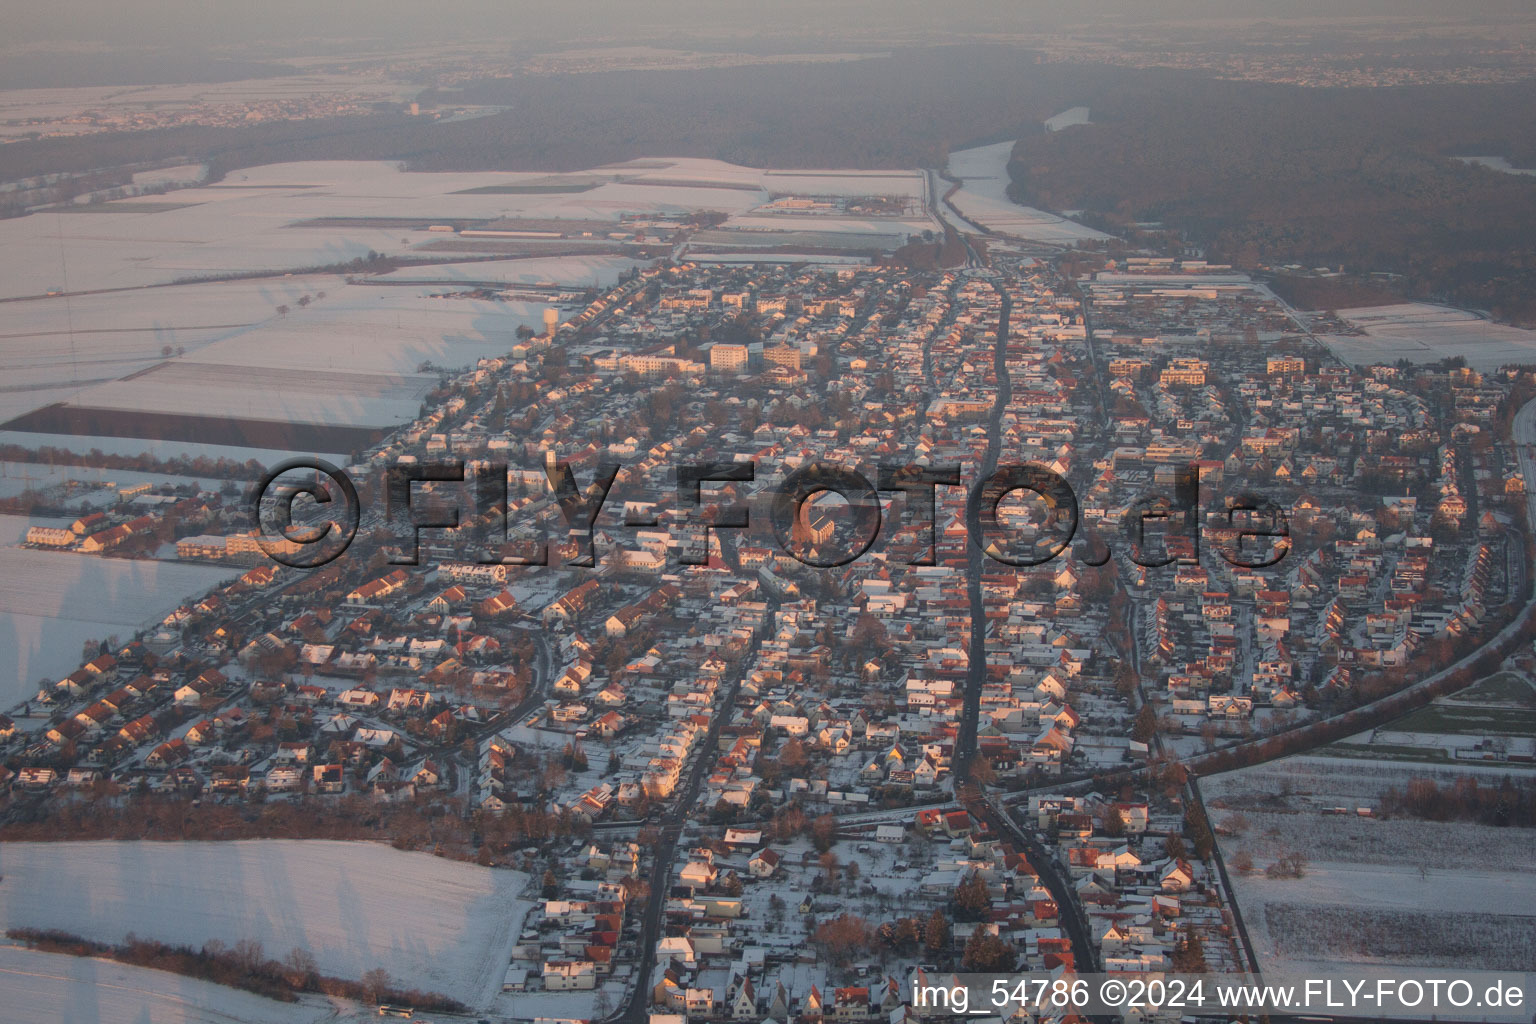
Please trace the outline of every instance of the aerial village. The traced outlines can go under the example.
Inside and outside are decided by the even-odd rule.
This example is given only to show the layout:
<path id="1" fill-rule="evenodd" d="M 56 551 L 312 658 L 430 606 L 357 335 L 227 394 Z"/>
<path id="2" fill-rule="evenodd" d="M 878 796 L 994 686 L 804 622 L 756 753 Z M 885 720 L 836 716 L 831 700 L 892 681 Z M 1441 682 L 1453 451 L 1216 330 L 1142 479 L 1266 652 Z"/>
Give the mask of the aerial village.
<path id="1" fill-rule="evenodd" d="M 963 971 L 1104 972 L 1233 971 L 1248 965 L 1209 821 L 1187 777 L 1200 758 L 1273 740 L 1385 694 L 1428 665 L 1448 665 L 1502 626 L 1525 583 L 1524 481 L 1509 437 L 1511 410 L 1535 390 L 1529 374 L 1339 363 L 1261 284 L 1203 263 L 1147 259 L 1049 261 L 999 242 L 983 267 L 660 264 L 556 308 L 502 357 L 445 377 L 419 417 L 346 467 L 362 493 L 361 529 L 345 555 L 318 569 L 293 569 L 267 556 L 241 493 L 165 493 L 137 484 L 65 527 L 34 527 L 26 541 L 64 558 L 151 555 L 229 567 L 229 581 L 140 635 L 103 644 L 0 720 L 5 802 L 25 815 L 73 814 L 111 831 L 174 805 L 188 832 L 279 814 L 292 835 L 373 833 L 402 847 L 528 871 L 536 890 L 502 986 L 538 1017 L 591 1020 L 631 1011 L 652 1021 L 891 1021 L 917 1016 L 908 982 Z M 837 494 L 815 493 L 776 536 L 772 488 L 813 464 L 853 471 L 874 484 L 882 466 L 958 467 L 953 482 L 888 489 L 877 537 L 861 537 Z M 416 512 L 460 507 L 458 528 L 396 530 L 382 483 L 391 467 L 450 462 L 507 479 L 489 509 L 452 481 L 415 485 Z M 1003 494 L 980 539 L 967 507 L 977 481 L 1022 463 L 1047 468 L 1075 493 L 1073 534 L 1026 490 Z M 553 484 L 568 470 L 581 492 L 610 464 L 619 470 L 589 532 L 572 521 Z M 683 501 L 677 470 L 692 465 L 755 467 Z M 1254 514 L 1285 528 L 1254 533 Z"/>

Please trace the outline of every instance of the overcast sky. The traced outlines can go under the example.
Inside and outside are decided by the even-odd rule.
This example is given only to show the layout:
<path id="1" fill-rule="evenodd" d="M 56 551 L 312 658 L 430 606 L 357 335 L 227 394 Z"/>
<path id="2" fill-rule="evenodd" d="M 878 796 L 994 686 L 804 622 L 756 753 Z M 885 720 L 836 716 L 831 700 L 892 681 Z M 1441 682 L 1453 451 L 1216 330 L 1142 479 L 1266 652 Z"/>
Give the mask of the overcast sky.
<path id="1" fill-rule="evenodd" d="M 304 52 L 314 40 L 371 39 L 393 45 L 504 35 L 511 41 L 569 41 L 591 36 L 612 40 L 635 32 L 648 40 L 699 33 L 712 37 L 765 35 L 823 45 L 840 34 L 869 39 L 870 30 L 904 34 L 934 30 L 1017 33 L 1053 29 L 1068 21 L 1129 25 L 1151 19 L 1286 18 L 1351 15 L 1453 16 L 1461 19 L 1529 13 L 1529 0 L 1255 0 L 944 0 L 599 0 L 187 0 L 5 0 L 3 47 L 56 41 L 85 41 L 182 48 L 228 47 L 254 41 Z"/>

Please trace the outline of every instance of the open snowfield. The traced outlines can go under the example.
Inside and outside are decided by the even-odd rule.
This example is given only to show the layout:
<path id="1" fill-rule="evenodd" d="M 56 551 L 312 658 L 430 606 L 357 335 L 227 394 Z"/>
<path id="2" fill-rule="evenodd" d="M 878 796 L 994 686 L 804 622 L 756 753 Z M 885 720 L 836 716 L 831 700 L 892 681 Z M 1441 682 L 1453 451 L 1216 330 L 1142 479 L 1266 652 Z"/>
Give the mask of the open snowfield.
<path id="1" fill-rule="evenodd" d="M 1009 141 L 953 152 L 949 156 L 948 173 L 964 182 L 950 201 L 967 219 L 1000 233 L 1031 240 L 1070 246 L 1078 241 L 1110 237 L 1102 233 L 1055 214 L 1014 203 L 1005 193 L 1010 181 L 1006 168 L 1014 143 Z"/>
<path id="2" fill-rule="evenodd" d="M 196 361 L 176 361 L 159 365 L 144 373 L 81 391 L 70 404 L 99 409 L 180 413 L 194 415 L 375 427 L 392 426 L 413 419 L 437 381 L 436 376 L 358 373 L 345 370 L 296 367 L 253 366 Z"/>
<path id="3" fill-rule="evenodd" d="M 387 254 L 453 258 L 425 247 L 446 237 L 424 230 L 427 222 L 506 218 L 617 219 L 628 214 L 684 214 L 705 210 L 743 216 L 778 194 L 922 196 L 922 175 L 915 171 L 777 171 L 748 168 L 705 159 L 650 159 L 565 175 L 575 185 L 595 186 L 572 192 L 513 192 L 496 190 L 547 181 L 543 172 L 407 172 L 391 161 L 324 161 L 270 165 L 234 171 L 222 181 L 157 196 L 98 205 L 85 212 L 45 213 L 0 222 L 0 298 L 161 284 L 191 276 L 291 269 L 344 262 L 373 250 Z M 380 226 L 383 218 L 421 221 L 410 227 Z M 345 218 L 322 227 L 302 223 L 323 218 Z"/>
<path id="4" fill-rule="evenodd" d="M 190 596 L 199 596 L 214 584 L 238 574 L 230 569 L 163 562 L 104 558 L 73 553 L 0 547 L 0 577 L 6 584 L 0 591 L 0 650 L 13 652 L 0 658 L 0 708 L 8 708 L 35 695 L 40 677 L 55 681 L 81 665 L 81 644 L 87 639 L 101 640 L 112 634 L 126 641 L 136 629 L 156 623 Z"/>
<path id="5" fill-rule="evenodd" d="M 1411 968 L 1526 970 L 1536 961 L 1536 874 L 1464 868 L 1423 870 L 1411 863 L 1378 866 L 1323 860 L 1310 864 L 1302 879 L 1270 879 L 1260 873 L 1232 878 L 1236 896 L 1263 972 L 1285 977 L 1354 976 L 1356 963 Z"/>
<path id="6" fill-rule="evenodd" d="M 162 941 L 199 946 L 213 938 L 231 945 L 245 938 L 261 942 L 267 955 L 281 957 L 295 947 L 312 952 L 322 973 L 353 979 L 382 966 L 399 985 L 445 994 L 477 1008 L 498 996 L 507 961 L 530 903 L 519 898 L 527 876 L 396 850 L 374 843 L 265 840 L 233 842 L 115 842 L 11 843 L 0 849 L 0 927 L 53 927 L 101 941 L 118 942 L 129 932 Z"/>
<path id="7" fill-rule="evenodd" d="M 260 298 L 260 319 L 242 325 L 233 319 L 178 357 L 163 358 L 158 333 L 99 335 L 103 338 L 136 338 L 139 349 L 134 360 L 91 365 L 82 358 L 49 362 L 43 351 L 65 347 L 69 338 L 32 336 L 0 342 L 0 353 L 15 357 L 35 380 L 75 381 L 64 394 L 31 391 L 0 393 L 0 406 L 15 416 L 63 399 L 66 406 L 370 427 L 390 427 L 416 417 L 422 397 L 438 382 L 436 373 L 420 373 L 423 365 L 456 369 L 511 350 L 519 326 L 541 326 L 545 303 L 481 301 L 433 296 L 431 285 L 388 287 L 339 284 L 336 278 L 304 279 L 311 288 L 285 287 Z M 533 280 L 611 284 L 630 261 L 578 259 L 566 269 L 556 260 L 533 261 Z M 153 303 L 209 288 L 254 303 L 227 284 L 144 290 L 118 294 L 128 323 L 153 321 Z M 84 447 L 139 452 L 155 449 L 151 438 L 117 446 L 105 438 Z M 5 437 L 30 446 L 55 443 L 41 434 L 17 431 Z M 243 459 L 234 449 L 213 449 L 210 454 Z M 300 309 L 297 297 L 325 293 Z M 65 306 L 51 299 L 52 311 L 63 317 Z M 268 302 L 289 307 L 283 316 Z M 267 282 L 244 282 L 246 291 Z M 466 272 L 478 265 L 456 265 Z"/>
<path id="8" fill-rule="evenodd" d="M 429 288 L 354 285 L 343 288 L 263 329 L 210 346 L 199 353 L 198 361 L 222 365 L 299 370 L 320 370 L 364 374 L 410 375 L 423 363 L 452 368 L 471 366 L 482 357 L 506 354 L 516 342 L 518 326 L 541 324 L 545 303 L 491 301 L 429 296 Z"/>
<path id="9" fill-rule="evenodd" d="M 1484 167 L 1488 169 L 1503 173 L 1526 176 L 1536 176 L 1536 168 L 1523 168 L 1514 166 L 1508 159 L 1502 156 L 1460 156 L 1452 158 L 1463 162 Z"/>
<path id="10" fill-rule="evenodd" d="M 1233 881 L 1234 894 L 1263 970 L 1272 980 L 1317 977 L 1410 976 L 1426 967 L 1525 971 L 1536 958 L 1536 864 L 1529 856 L 1536 830 L 1493 827 L 1469 823 L 1359 817 L 1356 807 L 1376 808 L 1386 788 L 1404 789 L 1414 778 L 1428 778 L 1445 787 L 1468 773 L 1491 785 L 1504 773 L 1486 767 L 1361 761 L 1329 756 L 1299 756 L 1201 779 L 1201 789 Z M 1263 870 L 1286 852 L 1302 852 L 1309 862 L 1302 878 L 1268 878 Z M 1245 876 L 1231 867 L 1239 850 L 1251 856 L 1256 870 Z M 1347 814 L 1324 814 L 1335 806 L 1349 809 Z"/>
<path id="11" fill-rule="evenodd" d="M 0 1024 L 312 1024 L 331 1016 L 329 1009 L 314 1002 L 282 1003 L 192 978 L 96 959 L 0 946 Z"/>
<path id="12" fill-rule="evenodd" d="M 1424 303 L 1406 303 L 1339 310 L 1340 316 L 1365 330 L 1365 336 L 1319 336 L 1340 359 L 1355 365 L 1390 363 L 1403 359 L 1424 363 L 1461 355 L 1472 369 L 1491 370 L 1503 365 L 1536 363 L 1536 331 L 1493 323 L 1464 310 Z"/>
<path id="13" fill-rule="evenodd" d="M 935 220 L 926 216 L 880 217 L 863 217 L 844 215 L 802 215 L 782 213 L 755 212 L 726 220 L 724 227 L 742 232 L 829 232 L 858 235 L 882 235 L 899 234 L 905 236 L 920 234 L 923 230 L 938 231 L 943 227 Z"/>
<path id="14" fill-rule="evenodd" d="M 315 276 L 208 283 L 116 293 L 46 298 L 7 303 L 0 333 L 0 364 L 8 371 L 0 395 L 0 422 L 51 403 L 72 398 L 84 388 L 149 369 L 183 349 L 187 359 L 212 342 L 246 333 L 268 321 L 278 320 L 277 306 L 294 306 L 301 296 L 340 287 L 341 277 Z M 57 253 L 45 246 L 30 257 L 46 265 Z M 21 259 L 21 254 L 0 250 L 7 267 Z"/>
<path id="15" fill-rule="evenodd" d="M 866 265 L 870 262 L 869 258 L 856 256 L 810 255 L 794 253 L 744 252 L 721 252 L 701 253 L 689 252 L 690 261 L 702 264 L 758 264 L 791 263 L 817 267 L 830 267 Z"/>
<path id="16" fill-rule="evenodd" d="M 1091 124 L 1090 115 L 1090 108 L 1083 106 L 1076 106 L 1065 110 L 1047 119 L 1044 123 L 1046 130 L 1051 132 L 1060 131 L 1070 127 Z"/>

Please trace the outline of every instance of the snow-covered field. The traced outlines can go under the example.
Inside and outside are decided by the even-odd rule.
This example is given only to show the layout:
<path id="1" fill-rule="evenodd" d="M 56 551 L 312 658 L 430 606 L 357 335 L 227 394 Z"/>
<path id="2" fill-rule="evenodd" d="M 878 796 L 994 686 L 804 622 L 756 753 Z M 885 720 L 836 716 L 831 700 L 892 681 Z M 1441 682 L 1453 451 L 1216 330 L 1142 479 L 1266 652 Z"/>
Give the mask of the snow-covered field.
<path id="1" fill-rule="evenodd" d="M 47 298 L 8 303 L 0 341 L 0 362 L 7 370 L 6 387 L 0 391 L 0 422 L 48 404 L 74 398 L 83 389 L 145 370 L 169 358 L 193 358 L 200 349 L 220 339 L 243 335 L 267 321 L 278 320 L 277 306 L 295 306 L 300 297 L 340 287 L 341 278 L 326 276 L 206 283 L 119 293 Z M 0 248 L 0 258 L 7 269 L 27 258 L 46 263 L 57 255 L 45 246 L 38 250 Z"/>
<path id="2" fill-rule="evenodd" d="M 1415 362 L 1430 362 L 1461 355 L 1473 369 L 1490 370 L 1509 363 L 1536 363 L 1536 331 L 1493 323 L 1464 310 L 1424 303 L 1404 303 L 1395 305 L 1339 310 L 1341 317 L 1365 330 L 1365 336 L 1319 336 L 1338 357 L 1352 364 L 1391 363 L 1405 358 Z"/>
<path id="3" fill-rule="evenodd" d="M 1270 879 L 1261 872 L 1232 878 L 1237 898 L 1263 970 L 1280 975 L 1317 976 L 1320 962 L 1334 962 L 1320 973 L 1350 975 L 1356 962 L 1385 966 L 1525 970 L 1536 961 L 1536 874 L 1469 867 L 1425 868 L 1406 860 L 1389 866 L 1324 860 L 1311 863 L 1302 879 Z"/>
<path id="4" fill-rule="evenodd" d="M 110 559 L 80 554 L 0 547 L 0 578 L 6 581 L 0 592 L 0 649 L 14 652 L 0 659 L 0 708 L 8 708 L 35 695 L 40 677 L 55 681 L 81 665 L 82 643 L 87 639 L 101 640 L 112 634 L 126 641 L 136 629 L 154 624 L 187 598 L 201 595 L 211 586 L 236 574 L 229 569 L 143 560 Z"/>
<path id="5" fill-rule="evenodd" d="M 475 1007 L 487 1006 L 496 995 L 529 903 L 518 897 L 528 879 L 522 873 L 478 867 L 370 843 L 264 840 L 232 842 L 113 842 L 11 843 L 0 849 L 0 926 L 56 928 L 101 941 L 118 942 L 130 931 L 147 938 L 199 946 L 213 938 L 231 945 L 245 938 L 262 942 L 266 955 L 279 958 L 295 947 L 310 951 L 322 973 L 356 980 L 373 967 L 384 967 L 398 985 L 442 993 Z"/>
<path id="6" fill-rule="evenodd" d="M 282 1003 L 192 978 L 107 961 L 0 946 L 0 1024 L 313 1024 L 332 1015 L 329 1009 L 314 1002 Z"/>
<path id="7" fill-rule="evenodd" d="M 922 177 L 917 171 L 770 171 L 701 159 L 648 159 L 567 175 L 573 181 L 597 186 L 577 193 L 475 191 L 542 181 L 548 174 L 489 172 L 439 173 L 405 172 L 395 162 L 329 161 L 268 165 L 233 172 L 222 181 L 161 196 L 124 200 L 82 212 L 41 214 L 0 222 L 0 298 L 161 284 L 187 276 L 290 269 L 343 262 L 373 250 L 387 254 L 438 255 L 426 246 L 445 237 L 422 229 L 382 226 L 368 217 L 436 221 L 513 217 L 616 220 L 629 213 L 682 214 L 703 210 L 745 215 L 776 193 L 922 196 Z M 319 218 L 354 218 L 358 223 L 301 224 Z"/>
<path id="8" fill-rule="evenodd" d="M 1006 168 L 1014 143 L 1010 141 L 953 152 L 949 156 L 948 173 L 964 183 L 950 200 L 967 219 L 1000 233 L 1036 241 L 1068 245 L 1084 240 L 1108 238 L 1105 234 L 1054 214 L 1014 203 L 1005 193 L 1010 181 Z"/>
<path id="9" fill-rule="evenodd" d="M 1484 784 L 1496 784 L 1499 775 L 1481 767 L 1364 761 L 1325 756 L 1299 756 L 1201 779 L 1201 789 L 1232 879 L 1236 900 L 1263 970 L 1277 979 L 1366 976 L 1378 973 L 1439 968 L 1523 970 L 1536 959 L 1536 864 L 1529 856 L 1536 830 L 1358 816 L 1355 808 L 1377 809 L 1385 789 L 1404 789 L 1414 778 L 1428 778 L 1445 787 L 1465 774 L 1478 774 Z M 1288 852 L 1301 852 L 1308 862 L 1302 878 L 1269 878 L 1264 869 Z M 1256 869 L 1245 876 L 1232 866 L 1239 852 L 1250 856 Z M 1341 806 L 1346 814 L 1323 813 Z"/>
<path id="10" fill-rule="evenodd" d="M 820 267 L 852 266 L 868 264 L 870 260 L 864 257 L 850 256 L 809 255 L 794 253 L 750 253 L 742 252 L 722 253 L 689 253 L 689 260 L 701 264 L 755 264 L 792 263 Z"/>
<path id="11" fill-rule="evenodd" d="M 391 426 L 415 415 L 420 381 L 325 380 L 325 402 L 314 402 L 313 389 L 277 370 L 413 376 L 422 365 L 454 369 L 509 350 L 519 326 L 541 326 L 544 302 L 489 303 L 433 297 L 444 282 L 481 281 L 578 288 L 611 286 L 636 261 L 604 255 L 545 257 L 465 263 L 461 254 L 436 248 L 449 234 L 425 230 L 430 224 L 526 218 L 617 222 L 621 217 L 719 211 L 747 226 L 898 236 L 935 226 L 924 216 L 811 218 L 757 213 L 774 195 L 879 195 L 921 200 L 925 179 L 919 171 L 760 170 L 704 159 L 645 159 L 561 176 L 586 190 L 567 192 L 497 190 L 547 182 L 546 173 L 410 173 L 391 161 L 325 161 L 268 165 L 235 171 L 223 180 L 158 196 L 97 205 L 85 212 L 45 213 L 0 222 L 0 297 L 45 296 L 11 304 L 0 337 L 0 363 L 11 373 L 0 395 L 0 422 L 55 403 L 119 410 L 232 413 L 242 418 L 371 427 Z M 405 268 L 381 279 L 398 287 L 351 286 L 334 274 L 175 284 L 179 280 L 242 273 L 269 273 L 342 263 L 371 251 L 431 259 L 441 265 Z"/>
<path id="12" fill-rule="evenodd" d="M 1090 115 L 1090 108 L 1083 106 L 1077 106 L 1066 109 L 1043 122 L 1045 127 L 1050 132 L 1060 131 L 1070 127 L 1091 124 Z"/>
<path id="13" fill-rule="evenodd" d="M 280 317 L 270 305 L 258 321 L 241 326 L 233 322 L 191 346 L 183 357 L 162 358 L 160 336 L 152 332 L 98 336 L 139 339 L 136 359 L 93 363 L 83 358 L 42 364 L 30 373 L 73 383 L 66 394 L 6 393 L 3 411 L 18 414 L 63 398 L 73 406 L 363 426 L 393 426 L 416 416 L 421 399 L 438 378 L 419 374 L 421 366 L 466 367 L 483 357 L 506 354 L 515 342 L 517 327 L 541 325 L 544 303 L 496 302 L 431 297 L 432 286 L 389 287 L 337 284 L 321 279 L 331 287 L 293 293 L 286 288 L 269 299 L 290 309 Z M 123 323 L 153 323 L 155 298 L 175 301 L 172 292 L 196 292 L 202 285 L 134 292 L 123 296 Z M 568 270 L 564 282 L 611 283 L 629 262 L 582 260 Z M 15 349 L 22 366 L 44 347 L 56 350 L 67 339 L 33 336 L 0 341 L 0 355 Z M 538 261 L 536 281 L 556 275 L 556 261 Z M 24 444 L 52 444 L 41 434 L 7 434 Z M 117 450 L 149 451 L 155 442 L 141 439 Z M 325 292 L 300 309 L 297 296 Z M 240 459 L 232 448 L 213 453 Z M 108 442 L 86 446 L 110 450 Z M 228 293 L 227 285 L 206 286 Z"/>
<path id="14" fill-rule="evenodd" d="M 1506 158 L 1502 156 L 1461 156 L 1452 158 L 1460 161 L 1503 173 L 1527 176 L 1536 176 L 1536 168 L 1524 168 L 1516 167 Z"/>

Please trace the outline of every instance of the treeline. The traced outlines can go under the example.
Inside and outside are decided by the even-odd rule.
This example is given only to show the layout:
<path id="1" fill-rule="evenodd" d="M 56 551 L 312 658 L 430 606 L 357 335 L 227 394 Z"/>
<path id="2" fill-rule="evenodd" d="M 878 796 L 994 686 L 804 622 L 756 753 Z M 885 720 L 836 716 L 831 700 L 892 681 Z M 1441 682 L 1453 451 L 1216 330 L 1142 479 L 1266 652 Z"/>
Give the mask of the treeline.
<path id="1" fill-rule="evenodd" d="M 1015 193 L 1027 202 L 1053 209 L 1084 209 L 1089 222 L 1113 231 L 1133 222 L 1158 221 L 1205 248 L 1211 258 L 1244 267 L 1290 263 L 1402 274 L 1405 293 L 1485 309 L 1514 322 L 1536 322 L 1536 188 L 1531 179 L 1467 165 L 1452 155 L 1500 155 L 1523 167 L 1536 157 L 1536 82 L 1357 89 L 1323 89 L 1205 80 L 1190 75 L 1151 73 L 1145 88 L 1108 95 L 1093 109 L 1093 126 L 1027 137 L 1016 146 L 1010 168 Z"/>
<path id="2" fill-rule="evenodd" d="M 250 992 L 276 1001 L 295 1002 L 301 993 L 316 993 L 331 997 L 410 1006 L 415 1009 L 460 1013 L 467 1011 L 464 1004 L 440 994 L 393 987 L 386 972 L 376 967 L 357 982 L 321 974 L 311 952 L 295 947 L 282 961 L 266 958 L 260 943 L 243 939 L 232 948 L 215 939 L 197 949 L 140 938 L 130 933 L 123 944 L 115 945 L 92 941 L 63 931 L 47 929 L 13 928 L 6 931 L 7 938 L 24 943 L 28 948 L 74 956 L 105 958 L 139 967 L 164 971 Z"/>
<path id="3" fill-rule="evenodd" d="M 1508 775 L 1496 785 L 1482 785 L 1474 776 L 1462 775 L 1453 783 L 1442 788 L 1432 778 L 1413 779 L 1405 789 L 1389 788 L 1380 801 L 1383 814 L 1438 821 L 1467 821 L 1502 827 L 1536 827 L 1536 784 L 1526 780 L 1518 784 Z"/>
<path id="4" fill-rule="evenodd" d="M 146 454 L 107 454 L 96 448 L 86 453 L 51 446 L 34 447 L 12 444 L 0 445 L 0 461 L 55 466 L 73 466 L 92 469 L 129 470 L 137 472 L 255 482 L 268 468 L 255 458 L 243 461 L 186 455 L 161 458 Z"/>
<path id="5" fill-rule="evenodd" d="M 114 785 L 102 784 L 99 792 L 68 802 L 45 802 L 12 809 L 11 821 L 0 827 L 0 841 L 50 842 L 63 837 L 79 840 L 164 840 L 313 839 L 386 841 L 396 848 L 407 851 L 431 849 L 439 856 L 491 865 L 519 848 L 553 838 L 590 836 L 590 824 L 576 816 L 513 807 L 505 814 L 466 818 L 454 801 L 448 801 L 447 813 L 431 813 L 413 804 L 383 805 L 358 794 L 331 801 L 282 801 L 223 804 L 134 793 L 123 800 Z"/>

